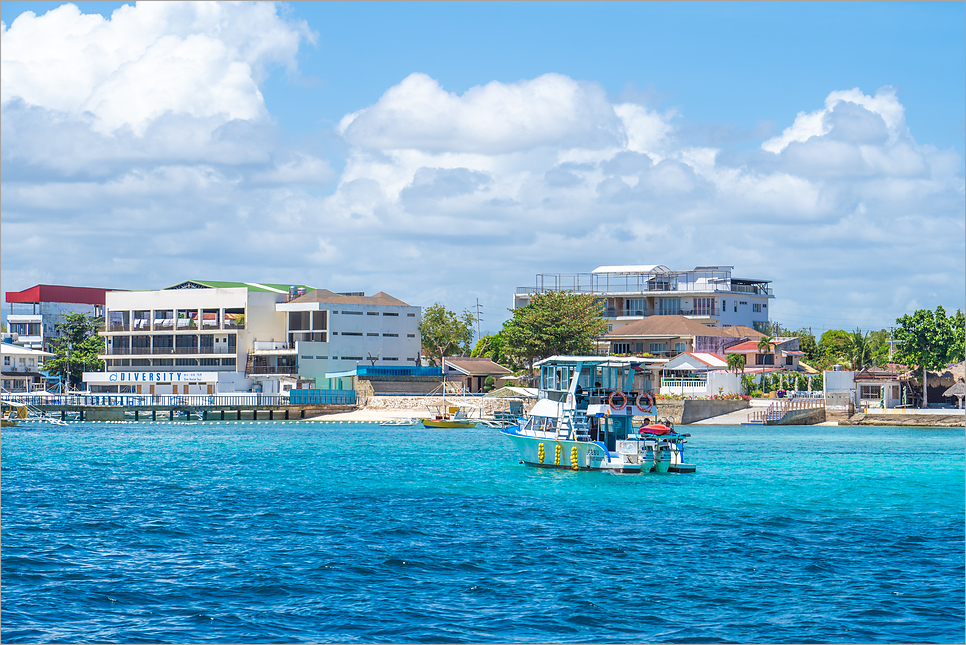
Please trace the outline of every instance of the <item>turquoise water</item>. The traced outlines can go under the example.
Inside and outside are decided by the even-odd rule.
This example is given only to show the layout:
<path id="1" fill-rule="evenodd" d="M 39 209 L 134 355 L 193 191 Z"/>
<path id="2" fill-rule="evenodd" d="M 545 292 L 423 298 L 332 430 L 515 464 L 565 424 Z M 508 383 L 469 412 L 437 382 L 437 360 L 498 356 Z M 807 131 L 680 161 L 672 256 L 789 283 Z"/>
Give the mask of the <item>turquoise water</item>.
<path id="1" fill-rule="evenodd" d="M 511 444 L 494 430 L 432 430 L 351 424 L 230 422 L 198 424 L 75 424 L 67 429 L 35 425 L 2 431 L 2 616 L 0 638 L 8 642 L 964 642 L 964 429 L 693 426 L 688 460 L 698 464 L 697 475 L 624 475 L 541 470 L 520 465 Z"/>

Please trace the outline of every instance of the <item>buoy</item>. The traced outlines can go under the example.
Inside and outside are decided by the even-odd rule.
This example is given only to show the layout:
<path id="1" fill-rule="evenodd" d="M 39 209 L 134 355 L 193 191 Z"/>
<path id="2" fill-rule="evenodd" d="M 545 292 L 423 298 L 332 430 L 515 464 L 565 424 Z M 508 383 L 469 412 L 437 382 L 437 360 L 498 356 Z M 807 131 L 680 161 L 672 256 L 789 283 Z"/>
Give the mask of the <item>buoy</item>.
<path id="1" fill-rule="evenodd" d="M 543 464 L 545 456 L 544 444 L 539 442 L 538 447 L 538 459 L 540 464 Z"/>
<path id="2" fill-rule="evenodd" d="M 573 446 L 571 452 L 571 464 L 573 470 L 579 470 L 578 459 L 578 451 L 577 446 Z"/>
<path id="3" fill-rule="evenodd" d="M 560 466 L 561 455 L 562 449 L 561 451 L 561 446 L 558 442 L 555 449 L 555 454 L 554 465 Z"/>

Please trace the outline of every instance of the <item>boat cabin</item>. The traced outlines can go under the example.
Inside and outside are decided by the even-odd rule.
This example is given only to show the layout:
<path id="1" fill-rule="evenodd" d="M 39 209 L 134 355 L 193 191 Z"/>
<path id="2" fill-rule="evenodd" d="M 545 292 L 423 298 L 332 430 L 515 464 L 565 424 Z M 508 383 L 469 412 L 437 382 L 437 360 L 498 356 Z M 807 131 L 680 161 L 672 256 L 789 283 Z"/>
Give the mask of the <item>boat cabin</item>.
<path id="1" fill-rule="evenodd" d="M 570 417 L 579 434 L 589 435 L 588 440 L 604 444 L 609 452 L 615 450 L 616 444 L 634 432 L 633 416 L 653 417 L 655 411 L 653 394 L 648 387 L 650 380 L 645 371 L 645 360 L 637 358 L 586 356 L 553 356 L 536 364 L 540 369 L 539 400 L 530 413 L 530 422 L 535 430 L 552 431 L 561 420 Z"/>

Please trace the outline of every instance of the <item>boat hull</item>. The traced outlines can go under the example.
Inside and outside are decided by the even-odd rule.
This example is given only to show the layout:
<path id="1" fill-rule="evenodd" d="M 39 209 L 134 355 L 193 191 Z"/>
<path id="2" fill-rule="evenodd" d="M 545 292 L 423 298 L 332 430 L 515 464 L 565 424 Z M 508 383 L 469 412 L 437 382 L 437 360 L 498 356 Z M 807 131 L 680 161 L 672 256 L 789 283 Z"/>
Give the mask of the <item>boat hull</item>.
<path id="1" fill-rule="evenodd" d="M 472 428 L 477 425 L 477 421 L 459 421 L 441 420 L 423 419 L 421 424 L 425 427 L 430 428 Z"/>
<path id="2" fill-rule="evenodd" d="M 521 456 L 523 463 L 536 467 L 572 470 L 595 470 L 625 473 L 640 473 L 647 464 L 637 463 L 626 463 L 622 459 L 609 456 L 604 444 L 593 442 L 542 438 L 518 434 L 518 427 L 502 429 L 500 433 L 507 437 L 514 444 Z M 541 443 L 543 447 L 543 458 L 541 459 Z"/>

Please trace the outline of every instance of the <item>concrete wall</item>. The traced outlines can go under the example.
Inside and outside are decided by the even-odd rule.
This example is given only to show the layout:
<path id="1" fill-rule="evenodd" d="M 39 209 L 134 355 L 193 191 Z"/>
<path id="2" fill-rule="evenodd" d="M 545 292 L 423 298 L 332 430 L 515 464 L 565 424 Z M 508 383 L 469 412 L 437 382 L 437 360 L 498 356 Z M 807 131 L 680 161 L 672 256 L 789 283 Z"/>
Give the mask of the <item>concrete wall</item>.
<path id="1" fill-rule="evenodd" d="M 733 412 L 750 407 L 749 402 L 741 399 L 735 400 L 692 400 L 684 401 L 681 423 L 686 425 L 701 420 Z"/>
<path id="2" fill-rule="evenodd" d="M 796 410 L 788 411 L 781 420 L 774 422 L 768 424 L 770 425 L 811 425 L 826 422 L 826 410 L 823 408 L 813 408 L 815 409 Z"/>

